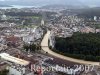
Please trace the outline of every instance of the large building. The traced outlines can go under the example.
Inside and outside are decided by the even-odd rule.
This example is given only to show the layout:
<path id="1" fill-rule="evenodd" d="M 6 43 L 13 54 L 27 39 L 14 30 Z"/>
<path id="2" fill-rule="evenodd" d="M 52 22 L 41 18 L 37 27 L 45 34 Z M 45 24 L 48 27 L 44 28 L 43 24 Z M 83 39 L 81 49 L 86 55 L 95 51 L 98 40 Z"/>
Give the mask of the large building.
<path id="1" fill-rule="evenodd" d="M 11 66 L 8 66 L 9 74 L 7 75 L 34 75 L 34 71 L 31 71 L 30 64 L 30 62 L 25 60 L 14 57 L 6 53 L 1 53 L 0 56 L 3 61 L 4 59 L 4 63 L 5 62 Z"/>

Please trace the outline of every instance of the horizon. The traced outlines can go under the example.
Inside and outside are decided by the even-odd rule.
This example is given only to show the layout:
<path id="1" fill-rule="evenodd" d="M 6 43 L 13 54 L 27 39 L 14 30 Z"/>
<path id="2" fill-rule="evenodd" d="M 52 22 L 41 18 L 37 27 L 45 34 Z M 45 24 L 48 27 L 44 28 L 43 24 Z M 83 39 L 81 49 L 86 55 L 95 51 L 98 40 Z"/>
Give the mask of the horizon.
<path id="1" fill-rule="evenodd" d="M 0 5 L 15 5 L 28 6 L 40 6 L 51 5 L 55 5 L 57 4 L 61 5 L 59 4 L 63 5 L 61 4 L 66 5 L 72 5 L 72 4 L 75 5 L 82 5 L 92 7 L 99 7 L 100 6 L 99 3 L 100 1 L 98 0 L 87 0 L 89 1 L 85 0 L 74 0 L 76 1 L 70 0 L 37 0 L 39 1 L 35 0 L 22 0 L 24 1 L 16 0 L 0 0 Z M 75 4 L 73 4 L 73 3 L 74 3 Z"/>

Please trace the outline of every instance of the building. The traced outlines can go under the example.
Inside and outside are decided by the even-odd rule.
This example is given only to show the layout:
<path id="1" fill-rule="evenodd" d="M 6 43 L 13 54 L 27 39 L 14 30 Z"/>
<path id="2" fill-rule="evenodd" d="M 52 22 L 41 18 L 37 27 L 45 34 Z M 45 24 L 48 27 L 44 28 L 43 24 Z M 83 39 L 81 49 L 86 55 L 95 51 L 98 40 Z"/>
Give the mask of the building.
<path id="1" fill-rule="evenodd" d="M 44 26 L 44 20 L 42 18 L 41 22 L 41 26 Z"/>
<path id="2" fill-rule="evenodd" d="M 30 33 L 26 36 L 23 37 L 23 42 L 26 43 L 30 44 L 30 43 L 32 40 L 35 44 L 36 40 L 40 40 L 41 39 L 43 35 L 43 31 L 41 27 L 37 27 L 35 28 L 33 29 L 35 30 L 30 30 Z"/>
<path id="3" fill-rule="evenodd" d="M 55 44 L 55 37 L 52 31 L 49 38 L 49 46 L 53 48 L 54 48 Z"/>
<path id="4" fill-rule="evenodd" d="M 1 17 L 1 20 L 7 20 L 7 17 L 4 13 Z"/>
<path id="5" fill-rule="evenodd" d="M 6 43 L 9 47 L 10 46 L 16 47 L 20 45 L 21 39 L 18 37 L 14 37 L 16 36 L 13 35 L 5 37 Z"/>
<path id="6" fill-rule="evenodd" d="M 34 71 L 31 71 L 30 64 L 30 62 L 25 60 L 14 57 L 6 53 L 1 53 L 0 56 L 2 60 L 5 60 L 3 61 L 10 65 L 8 66 L 9 74 L 7 75 L 34 75 Z"/>
<path id="7" fill-rule="evenodd" d="M 89 33 L 92 32 L 90 33 L 95 33 L 95 29 L 88 26 L 85 27 L 80 30 L 80 32 L 85 33 Z"/>
<path id="8" fill-rule="evenodd" d="M 33 34 L 29 34 L 28 36 L 24 36 L 23 39 L 24 43 L 26 43 L 30 44 L 31 41 L 33 41 L 33 43 L 35 39 Z"/>
<path id="9" fill-rule="evenodd" d="M 8 65 L 4 62 L 1 60 L 0 61 L 0 71 L 2 71 L 6 69 L 7 69 L 7 67 Z"/>
<path id="10" fill-rule="evenodd" d="M 97 16 L 94 16 L 94 21 L 97 21 Z"/>
<path id="11" fill-rule="evenodd" d="M 11 62 L 19 65 L 26 66 L 29 64 L 29 61 L 26 61 L 12 56 L 6 53 L 1 53 L 0 55 L 1 59 L 3 59 Z"/>

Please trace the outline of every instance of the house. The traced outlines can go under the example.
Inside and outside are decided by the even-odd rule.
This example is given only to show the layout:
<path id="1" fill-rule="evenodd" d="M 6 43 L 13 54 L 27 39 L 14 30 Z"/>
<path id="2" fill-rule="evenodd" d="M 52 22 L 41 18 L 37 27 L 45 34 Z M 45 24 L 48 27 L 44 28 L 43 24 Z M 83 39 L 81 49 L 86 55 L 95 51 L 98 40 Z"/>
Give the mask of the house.
<path id="1" fill-rule="evenodd" d="M 21 39 L 18 37 L 16 37 L 12 35 L 10 36 L 5 37 L 6 43 L 9 47 L 10 46 L 16 47 L 20 45 Z"/>
<path id="2" fill-rule="evenodd" d="M 89 32 L 94 33 L 95 33 L 95 29 L 88 26 L 83 28 L 80 30 L 80 32 L 85 33 L 91 33 Z"/>

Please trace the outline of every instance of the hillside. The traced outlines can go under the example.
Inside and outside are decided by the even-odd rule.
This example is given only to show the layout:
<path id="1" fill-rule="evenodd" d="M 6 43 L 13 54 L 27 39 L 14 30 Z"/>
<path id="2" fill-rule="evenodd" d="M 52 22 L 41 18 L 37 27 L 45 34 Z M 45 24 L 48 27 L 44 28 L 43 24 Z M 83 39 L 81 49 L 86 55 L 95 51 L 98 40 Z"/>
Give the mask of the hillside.
<path id="1" fill-rule="evenodd" d="M 13 7 L 10 5 L 0 5 L 0 7 Z"/>
<path id="2" fill-rule="evenodd" d="M 81 33 L 77 32 L 78 33 L 73 33 L 75 34 L 71 37 L 66 38 L 62 38 L 56 37 L 55 42 L 56 40 L 55 47 L 54 51 L 55 51 L 66 56 L 67 56 L 79 59 L 87 60 L 88 62 L 88 60 L 91 61 L 99 61 L 100 57 L 100 34 L 98 33 L 88 33 L 90 34 L 85 33 Z"/>
<path id="3" fill-rule="evenodd" d="M 77 9 L 89 7 L 87 6 L 82 5 L 84 6 L 81 5 L 77 5 L 65 4 L 67 5 L 59 4 L 56 4 L 52 5 L 46 5 L 41 7 L 41 8 L 50 9 L 64 9 L 62 8 L 67 9 Z"/>
<path id="4" fill-rule="evenodd" d="M 39 6 L 52 5 L 60 5 L 58 4 L 63 5 L 68 5 L 79 6 L 83 6 L 85 5 L 78 0 L 13 0 L 9 1 L 11 0 L 7 0 L 5 1 L 0 1 L 0 4 L 13 5 L 22 5 L 29 6 L 27 5 L 32 6 Z"/>

